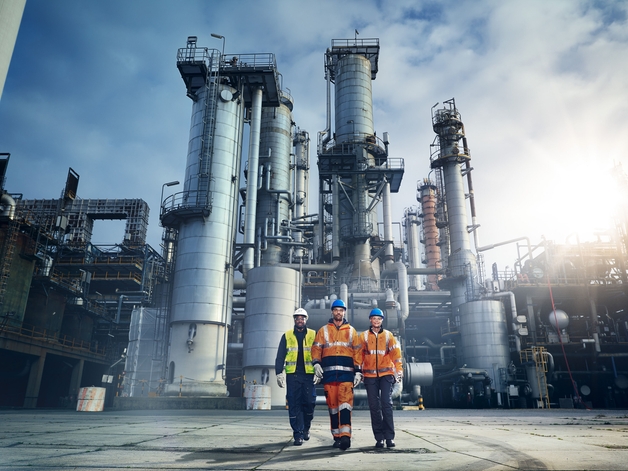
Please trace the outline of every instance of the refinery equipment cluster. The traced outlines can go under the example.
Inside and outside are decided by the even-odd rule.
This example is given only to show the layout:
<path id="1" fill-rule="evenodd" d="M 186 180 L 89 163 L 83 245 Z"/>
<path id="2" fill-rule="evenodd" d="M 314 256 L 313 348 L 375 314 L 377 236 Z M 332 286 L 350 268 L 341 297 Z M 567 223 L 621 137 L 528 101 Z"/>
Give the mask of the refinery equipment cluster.
<path id="1" fill-rule="evenodd" d="M 197 37 L 190 36 L 175 60 L 193 109 L 184 178 L 178 191 L 164 198 L 164 183 L 159 211 L 164 238 L 160 255 L 144 248 L 144 217 L 129 225 L 125 241 L 114 251 L 96 251 L 89 243 L 90 231 L 76 232 L 95 217 L 110 217 L 117 210 L 127 215 L 148 213 L 137 200 L 79 206 L 72 198 L 79 180 L 69 178 L 62 203 L 16 200 L 4 191 L 2 220 L 3 242 L 2 280 L 6 280 L 19 250 L 8 250 L 25 228 L 48 220 L 49 243 L 31 256 L 43 298 L 59 269 L 78 284 L 71 294 L 74 306 L 111 306 L 104 315 L 83 307 L 94 328 L 128 322 L 129 340 L 120 362 L 119 355 L 96 362 L 97 348 L 91 352 L 96 370 L 124 380 L 114 381 L 112 393 L 121 396 L 161 396 L 214 397 L 264 395 L 272 406 L 285 406 L 285 392 L 276 386 L 274 367 L 276 350 L 282 334 L 292 327 L 294 309 L 305 308 L 309 315 L 308 326 L 316 330 L 328 321 L 332 302 L 341 298 L 347 305 L 347 320 L 360 331 L 368 328 L 368 313 L 375 306 L 385 312 L 385 327 L 398 337 L 403 353 L 404 381 L 393 395 L 398 404 L 424 407 L 484 407 L 527 408 L 628 406 L 628 304 L 626 260 L 628 246 L 626 217 L 618 217 L 616 231 L 596 242 L 561 245 L 521 237 L 501 243 L 516 246 L 514 269 L 508 274 L 484 267 L 483 252 L 495 246 L 478 246 L 471 158 L 461 114 L 453 97 L 432 108 L 433 140 L 429 175 L 413 175 L 417 184 L 416 201 L 396 202 L 405 206 L 400 238 L 394 237 L 392 205 L 404 177 L 404 158 L 389 156 L 389 135 L 375 128 L 371 82 L 377 78 L 380 49 L 379 39 L 334 39 L 324 54 L 324 74 L 327 85 L 326 122 L 314 139 L 294 122 L 294 99 L 283 87 L 273 53 L 234 54 L 197 45 Z M 0 291 L 6 330 L 21 328 L 25 315 L 9 318 L 7 312 L 27 312 L 28 295 L 8 311 L 9 295 Z M 126 292 L 106 277 L 105 259 L 123 267 L 131 282 Z M 32 361 L 24 388 L 35 405 L 37 376 L 46 368 Z M 318 194 L 308 195 L 311 161 L 317 164 Z M 68 380 L 68 388 L 79 386 L 84 360 Z M 624 191 L 628 190 L 627 176 L 618 168 L 616 174 Z M 364 390 L 356 389 L 356 403 L 365 401 Z M 25 317 L 45 325 L 45 315 Z M 23 219 L 38 212 L 47 218 Z"/>

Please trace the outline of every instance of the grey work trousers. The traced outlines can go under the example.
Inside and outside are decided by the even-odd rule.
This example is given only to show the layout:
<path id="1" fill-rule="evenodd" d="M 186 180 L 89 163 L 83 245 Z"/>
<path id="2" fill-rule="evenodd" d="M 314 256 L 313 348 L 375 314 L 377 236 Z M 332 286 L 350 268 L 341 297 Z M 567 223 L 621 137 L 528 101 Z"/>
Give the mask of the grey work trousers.
<path id="1" fill-rule="evenodd" d="M 391 394 L 395 380 L 393 374 L 379 377 L 364 377 L 364 382 L 367 393 L 372 429 L 374 436 L 376 440 L 383 440 L 394 439 L 395 435 L 394 426 L 392 400 Z"/>

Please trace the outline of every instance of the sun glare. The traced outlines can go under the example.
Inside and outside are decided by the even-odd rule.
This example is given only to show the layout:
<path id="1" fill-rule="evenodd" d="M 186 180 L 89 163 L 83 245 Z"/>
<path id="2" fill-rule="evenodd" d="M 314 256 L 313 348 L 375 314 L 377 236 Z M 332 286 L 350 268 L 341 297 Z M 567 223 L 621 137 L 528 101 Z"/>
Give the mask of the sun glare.
<path id="1" fill-rule="evenodd" d="M 625 189 L 621 190 L 617 179 L 613 174 L 616 169 L 608 169 L 572 166 L 568 169 L 561 170 L 561 177 L 546 194 L 547 208 L 553 211 L 552 224 L 545 228 L 544 236 L 559 243 L 571 243 L 604 240 L 608 240 L 609 234 L 613 233 L 615 225 L 614 220 L 619 217 L 626 196 Z"/>

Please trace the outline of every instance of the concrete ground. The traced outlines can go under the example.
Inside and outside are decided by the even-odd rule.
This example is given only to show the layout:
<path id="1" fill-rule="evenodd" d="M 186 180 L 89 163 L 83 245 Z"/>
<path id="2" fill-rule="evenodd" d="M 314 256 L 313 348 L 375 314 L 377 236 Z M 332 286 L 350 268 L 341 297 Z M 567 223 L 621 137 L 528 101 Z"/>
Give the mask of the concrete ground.
<path id="1" fill-rule="evenodd" d="M 152 470 L 168 469 L 275 470 L 533 470 L 628 470 L 628 411 L 558 409 L 550 410 L 455 410 L 395 411 L 397 448 L 375 450 L 368 411 L 355 411 L 353 417 L 353 440 L 351 448 L 345 452 L 333 448 L 326 407 L 317 405 L 310 440 L 300 447 L 293 447 L 286 410 L 259 411 L 192 410 L 79 412 L 54 410 L 0 410 L 0 470 L 106 470 L 119 469 Z"/>

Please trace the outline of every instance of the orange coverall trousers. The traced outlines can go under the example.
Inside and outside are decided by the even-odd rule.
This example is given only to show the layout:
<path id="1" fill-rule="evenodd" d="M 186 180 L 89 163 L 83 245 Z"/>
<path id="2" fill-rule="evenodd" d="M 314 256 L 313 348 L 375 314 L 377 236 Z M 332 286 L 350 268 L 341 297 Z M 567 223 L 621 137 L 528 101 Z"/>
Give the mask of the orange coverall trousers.
<path id="1" fill-rule="evenodd" d="M 330 422 L 331 432 L 334 438 L 339 440 L 343 436 L 351 437 L 351 420 L 353 405 L 353 382 L 333 382 L 324 384 L 325 395 L 330 417 Z"/>

